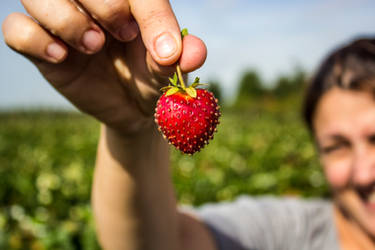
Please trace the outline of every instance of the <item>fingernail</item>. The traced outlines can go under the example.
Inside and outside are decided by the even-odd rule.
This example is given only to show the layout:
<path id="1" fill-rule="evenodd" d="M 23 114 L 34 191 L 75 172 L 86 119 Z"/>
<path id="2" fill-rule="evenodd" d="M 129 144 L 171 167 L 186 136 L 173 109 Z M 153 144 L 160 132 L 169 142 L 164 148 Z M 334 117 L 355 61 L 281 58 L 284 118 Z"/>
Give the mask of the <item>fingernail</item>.
<path id="1" fill-rule="evenodd" d="M 120 30 L 119 34 L 120 38 L 124 41 L 130 41 L 137 37 L 138 33 L 138 25 L 136 24 L 137 23 L 133 21 L 123 26 Z"/>
<path id="2" fill-rule="evenodd" d="M 87 51 L 88 52 L 95 52 L 99 50 L 102 44 L 102 39 L 100 33 L 96 31 L 91 29 L 91 30 L 86 31 L 83 36 L 82 41 L 83 45 Z"/>
<path id="3" fill-rule="evenodd" d="M 163 33 L 157 37 L 155 41 L 155 48 L 156 52 L 160 58 L 168 58 L 175 54 L 177 49 L 177 46 L 176 41 L 173 36 L 169 33 Z"/>
<path id="4" fill-rule="evenodd" d="M 66 52 L 64 48 L 60 45 L 59 44 L 54 42 L 54 43 L 49 44 L 47 47 L 46 52 L 48 56 L 56 60 L 56 61 L 60 61 L 64 57 Z"/>

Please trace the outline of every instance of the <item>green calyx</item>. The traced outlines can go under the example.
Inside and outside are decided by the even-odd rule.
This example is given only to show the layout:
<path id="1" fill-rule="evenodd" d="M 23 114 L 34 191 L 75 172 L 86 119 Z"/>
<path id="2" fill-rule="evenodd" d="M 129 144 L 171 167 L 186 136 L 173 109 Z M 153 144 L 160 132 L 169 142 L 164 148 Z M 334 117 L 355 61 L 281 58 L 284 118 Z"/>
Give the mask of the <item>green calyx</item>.
<path id="1" fill-rule="evenodd" d="M 196 77 L 194 81 L 191 85 L 192 86 L 186 86 L 183 78 L 179 64 L 177 64 L 177 72 L 175 72 L 172 78 L 170 76 L 169 81 L 170 81 L 168 86 L 161 88 L 161 91 L 166 92 L 165 96 L 169 96 L 175 94 L 179 92 L 186 94 L 193 98 L 196 98 L 197 94 L 196 87 L 204 85 L 208 85 L 206 84 L 200 83 L 200 78 Z M 188 31 L 185 27 L 181 32 L 181 34 L 182 38 L 183 38 L 188 35 Z"/>
<path id="2" fill-rule="evenodd" d="M 181 70 L 179 65 L 177 65 L 177 73 L 175 72 L 172 78 L 170 76 L 169 80 L 170 82 L 168 86 L 161 88 L 161 92 L 162 91 L 166 93 L 165 96 L 170 96 L 179 92 L 187 95 L 193 98 L 197 98 L 197 93 L 196 88 L 200 86 L 207 85 L 207 84 L 200 83 L 200 78 L 196 77 L 194 81 L 190 86 L 186 86 L 182 76 Z"/>
<path id="3" fill-rule="evenodd" d="M 188 35 L 188 30 L 189 29 L 186 28 L 182 29 L 181 34 L 182 38 L 183 38 Z"/>

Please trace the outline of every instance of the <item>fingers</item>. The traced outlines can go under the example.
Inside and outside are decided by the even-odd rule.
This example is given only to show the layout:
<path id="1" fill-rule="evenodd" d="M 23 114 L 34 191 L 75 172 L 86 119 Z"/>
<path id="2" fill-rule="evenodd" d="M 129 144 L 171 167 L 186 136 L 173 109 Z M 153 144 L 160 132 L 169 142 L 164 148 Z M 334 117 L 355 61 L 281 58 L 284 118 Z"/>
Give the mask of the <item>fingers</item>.
<path id="1" fill-rule="evenodd" d="M 181 70 L 185 73 L 191 72 L 201 67 L 204 63 L 206 59 L 207 55 L 207 50 L 205 45 L 202 40 L 197 37 L 193 35 L 186 35 L 183 40 L 183 50 L 179 62 Z M 171 66 L 162 66 L 155 62 L 149 55 L 147 58 L 147 62 L 151 71 L 155 74 L 158 74 L 162 76 L 169 76 L 176 71 L 175 65 Z"/>
<path id="2" fill-rule="evenodd" d="M 7 42 L 13 48 L 23 53 L 52 62 L 60 62 L 65 58 L 68 51 L 63 42 L 46 31 L 47 30 L 59 37 L 65 42 L 81 51 L 88 53 L 94 53 L 102 47 L 104 42 L 104 34 L 99 27 L 89 16 L 78 10 L 72 0 L 22 0 L 26 9 L 39 24 L 23 14 L 14 14 L 9 16 L 3 26 Z M 185 73 L 190 72 L 198 68 L 204 63 L 207 51 L 203 42 L 197 37 L 189 35 L 184 38 L 184 46 L 182 46 L 180 31 L 176 20 L 168 1 L 164 0 L 146 0 L 140 1 L 130 0 L 131 9 L 142 31 L 142 38 L 149 53 L 147 61 L 152 70 L 158 74 L 165 75 L 174 71 L 174 64 L 179 60 L 181 68 Z M 122 40 L 133 39 L 138 31 L 134 34 L 129 26 L 136 25 L 132 20 L 127 0 L 80 0 L 83 7 L 105 27 Z M 45 30 L 40 25 L 46 28 Z"/>
<path id="3" fill-rule="evenodd" d="M 94 53 L 100 50 L 104 44 L 105 38 L 104 34 L 99 27 L 90 17 L 78 9 L 76 4 L 69 0 L 22 0 L 23 5 L 30 15 L 38 21 L 39 23 L 53 34 L 59 37 L 68 44 L 82 52 L 90 54 Z"/>
<path id="4" fill-rule="evenodd" d="M 203 41 L 197 37 L 193 35 L 188 35 L 184 37 L 183 42 L 183 50 L 179 61 L 181 69 L 183 72 L 188 73 L 193 71 L 201 67 L 204 63 L 206 59 L 207 55 L 207 49 Z"/>
<path id="5" fill-rule="evenodd" d="M 127 0 L 79 0 L 82 5 L 89 11 L 92 16 L 116 38 L 123 41 L 131 41 L 137 36 L 138 32 L 138 27 L 135 21 L 131 16 L 130 11 L 130 7 Z"/>
<path id="6" fill-rule="evenodd" d="M 154 60 L 159 64 L 164 66 L 173 64 L 178 60 L 181 54 L 182 46 L 180 30 L 174 14 L 168 0 L 129 0 L 131 11 L 139 26 L 144 44 Z"/>
<path id="7" fill-rule="evenodd" d="M 67 47 L 58 39 L 52 36 L 42 28 L 29 17 L 20 13 L 13 13 L 5 19 L 2 26 L 5 42 L 12 48 L 21 53 L 29 55 L 53 63 L 57 63 L 63 61 L 67 55 Z"/>

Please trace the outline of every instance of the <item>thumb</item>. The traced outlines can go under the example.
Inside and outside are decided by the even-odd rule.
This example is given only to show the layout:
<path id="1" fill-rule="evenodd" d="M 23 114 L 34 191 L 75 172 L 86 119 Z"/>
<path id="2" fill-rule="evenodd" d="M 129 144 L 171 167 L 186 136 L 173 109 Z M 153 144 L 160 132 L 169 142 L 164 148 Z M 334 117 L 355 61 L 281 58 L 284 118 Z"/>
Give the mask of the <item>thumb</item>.
<path id="1" fill-rule="evenodd" d="M 146 48 L 149 52 L 154 60 L 161 65 L 166 66 L 175 63 L 179 58 L 181 54 L 182 48 L 180 29 L 175 16 L 168 0 L 129 0 L 131 11 L 139 26 L 141 33 L 143 42 Z"/>

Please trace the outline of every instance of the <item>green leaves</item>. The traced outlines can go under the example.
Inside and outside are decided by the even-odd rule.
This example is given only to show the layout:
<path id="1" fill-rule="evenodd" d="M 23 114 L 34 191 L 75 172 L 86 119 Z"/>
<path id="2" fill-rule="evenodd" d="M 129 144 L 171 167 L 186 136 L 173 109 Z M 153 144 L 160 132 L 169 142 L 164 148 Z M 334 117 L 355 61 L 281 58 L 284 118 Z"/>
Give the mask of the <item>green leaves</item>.
<path id="1" fill-rule="evenodd" d="M 163 87 L 159 90 L 163 92 L 170 90 L 169 89 L 173 87 L 169 85 L 170 86 L 168 86 Z"/>
<path id="2" fill-rule="evenodd" d="M 169 77 L 169 85 L 162 88 L 160 90 L 166 93 L 165 96 L 170 96 L 177 93 L 178 92 L 185 93 L 191 97 L 196 99 L 197 95 L 196 87 L 204 85 L 208 85 L 200 83 L 200 78 L 196 77 L 194 81 L 190 87 L 185 86 L 185 83 L 184 83 L 182 74 L 178 63 L 177 66 L 177 72 L 174 73 L 173 77 Z M 187 29 L 183 29 L 181 33 L 182 35 L 183 36 L 188 34 L 188 33 Z"/>
<path id="3" fill-rule="evenodd" d="M 166 96 L 170 96 L 179 92 L 188 94 L 190 97 L 195 98 L 197 97 L 197 93 L 196 88 L 197 87 L 209 84 L 206 84 L 200 83 L 200 78 L 198 77 L 196 77 L 194 81 L 190 87 L 186 87 L 182 86 L 178 83 L 179 81 L 179 79 L 177 73 L 175 72 L 173 76 L 169 78 L 169 85 L 164 87 L 160 89 L 162 92 L 166 92 Z"/>
<path id="4" fill-rule="evenodd" d="M 186 92 L 190 97 L 195 98 L 196 98 L 197 94 L 197 92 L 195 88 L 193 87 L 189 87 L 185 89 Z"/>
<path id="5" fill-rule="evenodd" d="M 173 78 L 169 78 L 169 80 L 172 85 L 177 87 L 178 79 L 176 71 L 173 76 Z"/>
<path id="6" fill-rule="evenodd" d="M 181 90 L 181 88 L 178 84 L 178 77 L 176 73 L 175 72 L 172 79 L 170 76 L 169 81 L 170 81 L 170 85 L 163 87 L 160 89 L 162 92 L 166 92 L 166 96 L 169 96 L 174 94 Z"/>
<path id="7" fill-rule="evenodd" d="M 195 88 L 199 86 L 206 86 L 209 84 L 200 83 L 200 78 L 198 77 L 196 77 L 192 85 L 190 86 L 194 88 Z"/>
<path id="8" fill-rule="evenodd" d="M 170 87 L 170 88 L 166 93 L 165 95 L 168 96 L 170 96 L 180 91 L 180 88 L 176 87 Z"/>
<path id="9" fill-rule="evenodd" d="M 182 38 L 183 38 L 189 34 L 188 31 L 187 27 L 186 29 L 185 27 L 183 30 L 182 28 L 181 34 Z"/>

